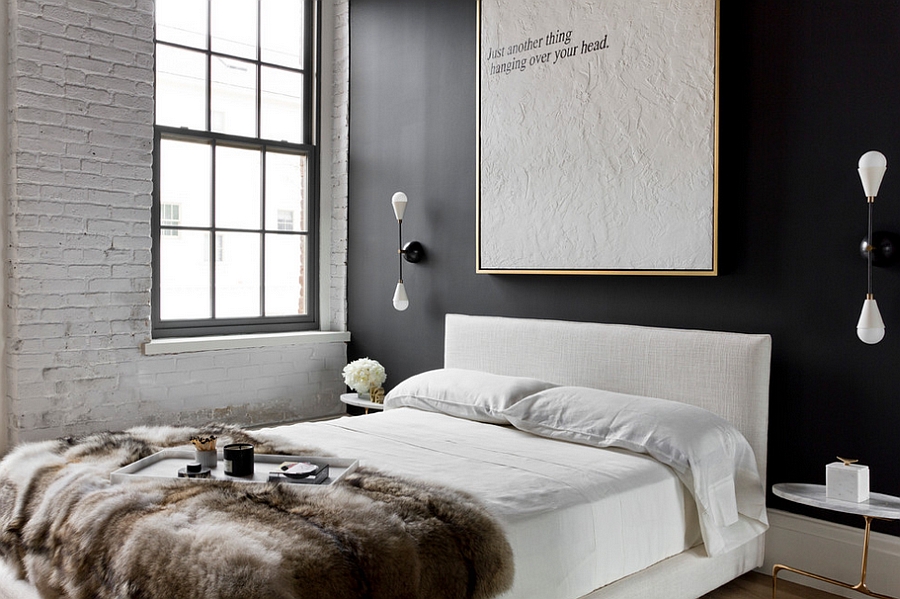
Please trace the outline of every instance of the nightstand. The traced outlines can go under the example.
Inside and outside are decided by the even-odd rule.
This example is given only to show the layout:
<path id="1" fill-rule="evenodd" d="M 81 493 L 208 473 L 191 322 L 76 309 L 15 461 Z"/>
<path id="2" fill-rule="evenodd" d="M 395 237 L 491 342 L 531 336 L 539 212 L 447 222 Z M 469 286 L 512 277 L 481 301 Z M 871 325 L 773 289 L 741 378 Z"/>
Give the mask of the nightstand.
<path id="1" fill-rule="evenodd" d="M 866 577 L 870 530 L 872 519 L 900 520 L 900 498 L 872 492 L 867 501 L 858 503 L 827 498 L 825 485 L 788 483 L 781 483 L 773 486 L 772 490 L 775 495 L 801 504 L 839 512 L 859 515 L 864 518 L 865 523 L 860 581 L 853 585 L 815 574 L 779 564 L 774 565 L 772 574 L 773 584 L 773 599 L 775 599 L 778 572 L 784 570 L 859 592 L 868 596 L 884 599 L 895 599 L 889 596 L 875 593 L 869 590 L 865 581 Z"/>
<path id="2" fill-rule="evenodd" d="M 348 393 L 344 394 L 341 394 L 340 399 L 345 404 L 358 407 L 365 409 L 365 413 L 368 414 L 370 410 L 380 411 L 384 409 L 383 403 L 378 403 L 365 399 L 360 398 L 357 393 Z"/>

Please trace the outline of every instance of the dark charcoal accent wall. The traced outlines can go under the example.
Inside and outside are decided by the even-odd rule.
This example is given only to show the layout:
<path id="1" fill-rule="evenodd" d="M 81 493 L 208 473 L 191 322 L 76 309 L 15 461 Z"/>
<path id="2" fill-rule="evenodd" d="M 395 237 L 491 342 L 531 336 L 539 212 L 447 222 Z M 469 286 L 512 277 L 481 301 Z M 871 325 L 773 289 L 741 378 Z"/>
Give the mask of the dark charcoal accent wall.
<path id="1" fill-rule="evenodd" d="M 866 207 L 855 166 L 860 154 L 878 148 L 888 157 L 889 167 L 876 207 L 876 227 L 900 232 L 900 14 L 894 0 L 787 2 L 780 0 L 721 1 L 720 277 L 475 275 L 476 5 L 474 0 L 353 0 L 351 6 L 351 89 L 349 249 L 349 326 L 352 333 L 351 358 L 365 356 L 380 360 L 389 372 L 388 388 L 409 375 L 442 365 L 443 314 L 454 312 L 770 333 L 773 340 L 768 481 L 824 482 L 824 465 L 839 455 L 869 463 L 874 491 L 900 495 L 897 425 L 900 408 L 900 267 L 876 271 L 875 292 L 888 328 L 884 342 L 868 347 L 856 339 L 855 325 L 865 294 L 866 272 L 857 248 L 865 233 Z M 411 198 L 404 225 L 404 240 L 419 239 L 429 251 L 425 262 L 403 265 L 411 305 L 407 312 L 394 312 L 390 300 L 397 276 L 396 225 L 389 201 L 401 189 Z M 769 506 L 828 519 L 836 517 L 769 496 Z M 881 524 L 879 530 L 900 535 L 900 527 Z"/>

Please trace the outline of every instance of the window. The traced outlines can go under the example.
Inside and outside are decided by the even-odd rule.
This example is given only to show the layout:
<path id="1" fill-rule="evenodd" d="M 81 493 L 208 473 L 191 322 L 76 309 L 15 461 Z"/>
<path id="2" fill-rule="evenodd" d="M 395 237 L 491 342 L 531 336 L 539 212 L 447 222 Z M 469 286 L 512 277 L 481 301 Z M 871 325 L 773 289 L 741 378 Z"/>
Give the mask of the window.
<path id="1" fill-rule="evenodd" d="M 177 227 L 180 223 L 180 205 L 176 204 L 161 204 L 161 217 L 160 215 L 161 231 L 161 235 L 178 236 L 178 231 Z"/>
<path id="2" fill-rule="evenodd" d="M 318 0 L 156 0 L 156 115 L 154 160 L 152 336 L 157 337 L 189 336 L 316 329 L 316 248 L 317 132 L 315 64 Z"/>
<path id="3" fill-rule="evenodd" d="M 293 210 L 278 210 L 278 219 L 277 226 L 278 230 L 286 230 L 288 231 L 293 230 Z"/>

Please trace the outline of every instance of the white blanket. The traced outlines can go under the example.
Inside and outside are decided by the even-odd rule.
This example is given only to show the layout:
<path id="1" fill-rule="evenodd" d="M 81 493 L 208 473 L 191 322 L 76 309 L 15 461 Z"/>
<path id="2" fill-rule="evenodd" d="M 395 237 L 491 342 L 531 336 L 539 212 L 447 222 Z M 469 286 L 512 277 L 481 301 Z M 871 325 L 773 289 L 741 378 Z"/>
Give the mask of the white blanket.
<path id="1" fill-rule="evenodd" d="M 764 532 L 768 526 L 764 493 L 752 448 L 739 431 L 725 420 L 702 408 L 678 402 L 588 388 L 562 386 L 541 391 L 524 398 L 501 412 L 515 428 L 551 438 L 599 447 L 616 447 L 650 455 L 672 468 L 693 495 L 698 507 L 704 543 L 709 555 L 723 555 Z"/>
<path id="2" fill-rule="evenodd" d="M 674 472 L 653 458 L 618 449 L 603 449 L 543 438 L 505 426 L 487 424 L 409 408 L 397 408 L 381 414 L 265 429 L 256 433 L 287 438 L 296 444 L 317 446 L 329 454 L 360 459 L 361 464 L 454 487 L 477 495 L 502 523 L 515 553 L 516 577 L 513 588 L 505 597 L 520 599 L 546 599 L 550 597 L 576 597 L 682 551 L 700 542 L 700 532 L 694 500 Z"/>

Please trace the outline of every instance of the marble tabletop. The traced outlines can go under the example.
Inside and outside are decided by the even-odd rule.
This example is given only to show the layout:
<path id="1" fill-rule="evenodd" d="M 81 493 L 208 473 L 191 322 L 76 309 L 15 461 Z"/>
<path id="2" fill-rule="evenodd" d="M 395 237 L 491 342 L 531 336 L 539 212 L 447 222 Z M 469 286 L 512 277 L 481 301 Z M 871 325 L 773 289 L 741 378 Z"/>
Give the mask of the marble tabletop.
<path id="1" fill-rule="evenodd" d="M 871 493 L 867 501 L 859 503 L 827 498 L 825 485 L 794 483 L 780 483 L 774 485 L 772 489 L 775 495 L 791 501 L 811 506 L 839 512 L 892 520 L 900 520 L 900 497 L 893 496 L 877 493 Z"/>
<path id="2" fill-rule="evenodd" d="M 376 403 L 369 400 L 360 398 L 357 393 L 348 393 L 344 394 L 341 394 L 340 399 L 343 403 L 368 409 L 381 410 L 385 409 L 383 403 Z"/>

